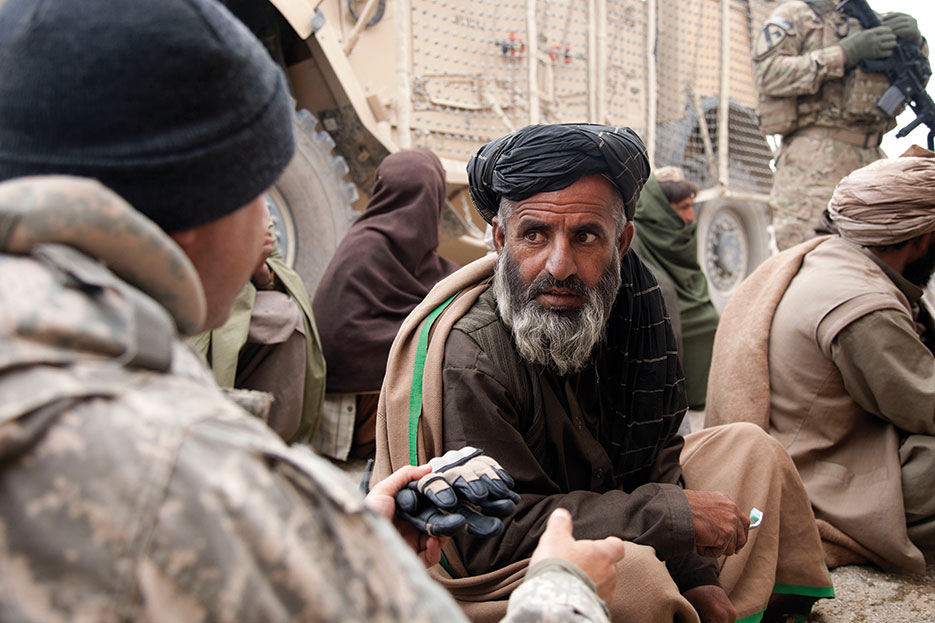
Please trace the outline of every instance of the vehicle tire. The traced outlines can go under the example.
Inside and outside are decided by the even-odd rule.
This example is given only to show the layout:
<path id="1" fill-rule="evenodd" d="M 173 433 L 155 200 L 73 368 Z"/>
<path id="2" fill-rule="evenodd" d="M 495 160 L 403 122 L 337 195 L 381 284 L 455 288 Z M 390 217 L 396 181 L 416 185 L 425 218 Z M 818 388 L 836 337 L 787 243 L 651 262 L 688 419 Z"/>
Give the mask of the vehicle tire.
<path id="1" fill-rule="evenodd" d="M 328 133 L 317 129 L 317 119 L 306 110 L 299 110 L 295 117 L 296 153 L 284 173 L 267 194 L 267 201 L 275 227 L 277 240 L 285 261 L 301 275 L 310 294 L 312 295 L 338 245 L 357 215 L 352 206 L 357 197 L 357 188 L 345 178 L 349 169 L 343 158 L 333 154 L 334 142 Z"/>
<path id="2" fill-rule="evenodd" d="M 769 256 L 768 220 L 766 206 L 760 203 L 724 198 L 717 198 L 696 205 L 699 263 L 708 279 L 711 298 L 716 308 L 720 311 L 741 281 Z"/>

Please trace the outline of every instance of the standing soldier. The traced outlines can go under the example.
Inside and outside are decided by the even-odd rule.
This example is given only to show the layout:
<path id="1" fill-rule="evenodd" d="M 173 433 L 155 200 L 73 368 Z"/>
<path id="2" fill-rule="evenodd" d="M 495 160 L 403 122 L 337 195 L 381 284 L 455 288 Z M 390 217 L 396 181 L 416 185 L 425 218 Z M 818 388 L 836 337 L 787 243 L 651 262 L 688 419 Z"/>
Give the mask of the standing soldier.
<path id="1" fill-rule="evenodd" d="M 761 127 L 765 134 L 782 134 L 782 139 L 770 201 L 777 242 L 781 251 L 813 236 L 837 182 L 852 171 L 885 156 L 879 147 L 883 134 L 895 127 L 895 121 L 877 108 L 876 104 L 890 84 L 883 74 L 863 72 L 859 66 L 862 60 L 887 58 L 901 38 L 921 45 L 923 41 L 915 19 L 904 13 L 889 13 L 882 17 L 882 25 L 866 30 L 835 8 L 835 0 L 793 0 L 780 4 L 768 18 L 753 48 Z"/>

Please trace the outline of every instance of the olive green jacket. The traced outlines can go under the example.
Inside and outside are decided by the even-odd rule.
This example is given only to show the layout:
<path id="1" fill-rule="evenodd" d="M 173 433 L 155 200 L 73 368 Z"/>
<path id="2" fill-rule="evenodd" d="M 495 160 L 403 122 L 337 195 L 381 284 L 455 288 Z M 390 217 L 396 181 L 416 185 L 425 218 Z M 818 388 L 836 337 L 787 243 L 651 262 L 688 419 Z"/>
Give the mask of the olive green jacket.
<path id="1" fill-rule="evenodd" d="M 309 296 L 301 277 L 284 263 L 279 249 L 275 247 L 266 262 L 287 294 L 296 302 L 304 318 L 306 341 L 306 361 L 302 417 L 299 429 L 292 441 L 308 443 L 316 432 L 321 415 L 325 388 L 326 366 Z M 246 344 L 257 288 L 249 281 L 235 299 L 229 319 L 222 327 L 196 336 L 189 341 L 205 357 L 213 371 L 218 384 L 223 387 L 234 387 L 240 350 Z"/>

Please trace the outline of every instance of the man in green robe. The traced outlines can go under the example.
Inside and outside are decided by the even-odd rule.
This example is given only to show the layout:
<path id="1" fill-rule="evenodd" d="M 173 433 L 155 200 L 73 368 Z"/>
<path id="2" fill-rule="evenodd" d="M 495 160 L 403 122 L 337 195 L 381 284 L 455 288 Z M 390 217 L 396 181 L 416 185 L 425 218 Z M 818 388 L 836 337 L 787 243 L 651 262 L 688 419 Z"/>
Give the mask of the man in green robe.
<path id="1" fill-rule="evenodd" d="M 221 387 L 266 391 L 274 397 L 267 423 L 285 440 L 309 443 L 316 431 L 322 410 L 326 370 L 320 339 L 315 323 L 309 295 L 300 276 L 285 263 L 278 248 L 270 224 L 264 247 L 265 259 L 259 263 L 250 280 L 242 289 L 235 300 L 228 321 L 220 328 L 191 337 L 191 343 L 206 359 Z"/>
<path id="2" fill-rule="evenodd" d="M 662 167 L 650 176 L 639 197 L 634 218 L 637 233 L 632 246 L 643 261 L 649 266 L 661 287 L 672 323 L 677 335 L 685 379 L 689 408 L 699 410 L 704 408 L 707 383 L 714 338 L 719 316 L 710 298 L 707 280 L 697 260 L 697 231 L 692 202 L 698 186 L 686 180 L 683 171 L 677 167 Z"/>

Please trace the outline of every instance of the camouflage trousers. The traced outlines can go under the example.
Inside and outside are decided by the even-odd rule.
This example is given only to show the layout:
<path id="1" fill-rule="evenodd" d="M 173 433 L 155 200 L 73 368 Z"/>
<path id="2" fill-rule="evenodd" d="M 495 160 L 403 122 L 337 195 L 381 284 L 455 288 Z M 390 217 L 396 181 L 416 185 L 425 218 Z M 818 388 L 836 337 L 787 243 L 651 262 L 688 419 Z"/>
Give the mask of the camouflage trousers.
<path id="1" fill-rule="evenodd" d="M 776 170 L 769 201 L 772 223 L 774 227 L 779 250 L 784 250 L 815 236 L 815 230 L 838 182 L 851 172 L 885 156 L 878 146 L 860 147 L 826 137 L 794 136 L 784 140 L 776 164 Z"/>

